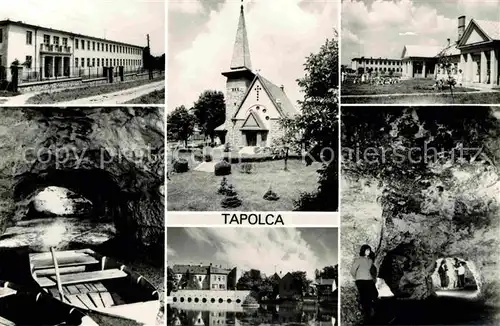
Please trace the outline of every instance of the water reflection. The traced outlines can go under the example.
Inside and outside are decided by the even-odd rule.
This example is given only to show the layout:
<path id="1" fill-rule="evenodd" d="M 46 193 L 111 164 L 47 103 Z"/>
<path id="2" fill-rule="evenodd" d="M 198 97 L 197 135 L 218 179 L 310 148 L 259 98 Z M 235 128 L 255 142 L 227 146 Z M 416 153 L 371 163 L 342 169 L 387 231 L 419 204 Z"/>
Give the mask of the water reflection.
<path id="1" fill-rule="evenodd" d="M 252 309 L 245 309 L 240 306 L 233 309 L 228 308 L 216 307 L 210 309 L 205 306 L 200 310 L 193 307 L 182 306 L 177 304 L 172 304 L 167 306 L 167 326 L 174 326 L 183 325 L 190 326 L 204 326 L 215 325 L 219 326 L 230 325 L 254 326 L 261 325 L 297 325 L 337 326 L 337 307 L 331 306 L 326 307 L 315 305 L 292 304 L 270 305 L 262 305 L 258 308 Z"/>

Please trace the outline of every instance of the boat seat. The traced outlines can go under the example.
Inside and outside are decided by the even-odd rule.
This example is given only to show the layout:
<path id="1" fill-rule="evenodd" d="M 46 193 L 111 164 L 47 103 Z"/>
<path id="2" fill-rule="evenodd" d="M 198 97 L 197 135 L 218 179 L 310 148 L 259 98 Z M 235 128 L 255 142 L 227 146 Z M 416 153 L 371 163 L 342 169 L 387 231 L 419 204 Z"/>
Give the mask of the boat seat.
<path id="1" fill-rule="evenodd" d="M 90 265 L 99 263 L 99 260 L 92 256 L 88 255 L 72 255 L 74 256 L 61 257 L 57 257 L 57 263 L 60 268 L 74 266 Z M 54 263 L 52 257 L 47 257 L 45 258 L 37 259 L 33 259 L 32 262 L 34 270 L 49 269 L 54 269 Z"/>
<path id="2" fill-rule="evenodd" d="M 3 326 L 15 326 L 17 325 L 13 322 L 5 318 L 0 316 L 0 325 Z"/>
<path id="3" fill-rule="evenodd" d="M 104 280 L 120 278 L 126 277 L 127 275 L 124 271 L 117 269 L 108 269 L 105 270 L 86 272 L 70 274 L 64 274 L 60 276 L 61 285 L 71 285 L 81 283 L 94 282 Z M 49 277 L 41 277 L 37 278 L 37 282 L 42 288 L 54 286 L 56 285 L 55 276 Z"/>
<path id="4" fill-rule="evenodd" d="M 110 307 L 114 305 L 113 298 L 109 292 L 90 292 L 85 294 L 79 293 L 81 294 L 75 294 L 65 295 L 65 302 L 80 308 L 87 309 L 101 309 Z"/>

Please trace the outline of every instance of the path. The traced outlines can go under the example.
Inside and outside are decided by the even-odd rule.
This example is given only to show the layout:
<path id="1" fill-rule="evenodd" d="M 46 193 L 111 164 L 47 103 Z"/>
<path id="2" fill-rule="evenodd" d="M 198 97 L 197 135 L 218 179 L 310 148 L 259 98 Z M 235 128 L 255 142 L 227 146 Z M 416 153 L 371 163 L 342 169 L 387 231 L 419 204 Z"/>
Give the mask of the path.
<path id="1" fill-rule="evenodd" d="M 69 105 L 92 104 L 121 104 L 158 90 L 165 89 L 165 81 L 161 80 L 156 82 L 150 83 L 136 87 L 126 89 L 111 93 L 107 93 L 95 96 L 73 100 L 72 101 L 62 102 L 56 103 L 59 105 Z"/>
<path id="2" fill-rule="evenodd" d="M 455 290 L 453 291 L 443 291 L 436 297 L 425 300 L 398 300 L 390 298 L 379 300 L 376 310 L 376 314 L 372 323 L 374 325 L 498 325 L 500 317 L 496 308 L 487 306 L 473 299 L 473 290 Z"/>
<path id="3" fill-rule="evenodd" d="M 365 97 L 372 98 L 392 97 L 411 96 L 425 96 L 446 95 L 450 95 L 451 93 L 449 92 L 427 92 L 423 93 L 421 92 L 419 93 L 404 93 L 382 94 L 373 94 L 351 95 L 341 95 L 341 98 L 367 98 Z M 474 94 L 487 93 L 491 93 L 498 92 L 495 90 L 477 90 L 479 91 L 463 92 L 455 92 L 453 93 L 454 95 L 463 94 Z"/>

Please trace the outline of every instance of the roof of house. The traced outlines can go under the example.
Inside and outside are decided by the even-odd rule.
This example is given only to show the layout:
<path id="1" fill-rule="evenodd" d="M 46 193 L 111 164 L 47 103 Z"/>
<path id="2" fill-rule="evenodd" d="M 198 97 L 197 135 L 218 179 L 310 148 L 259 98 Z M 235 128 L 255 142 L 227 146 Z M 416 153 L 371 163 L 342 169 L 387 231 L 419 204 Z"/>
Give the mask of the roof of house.
<path id="1" fill-rule="evenodd" d="M 500 40 L 500 21 L 493 21 L 477 20 L 473 19 L 469 22 L 469 26 L 473 21 L 493 40 Z"/>
<path id="2" fill-rule="evenodd" d="M 70 36 L 77 37 L 81 37 L 88 38 L 100 41 L 104 41 L 109 43 L 113 43 L 130 46 L 140 48 L 142 49 L 146 46 L 141 46 L 133 44 L 117 41 L 91 36 L 76 33 L 63 30 L 46 27 L 25 23 L 21 21 L 14 21 L 7 19 L 5 20 L 0 20 L 0 26 L 11 24 L 25 27 L 33 29 L 39 29 L 53 32 L 69 34 Z"/>
<path id="3" fill-rule="evenodd" d="M 218 267 L 210 265 L 175 265 L 171 268 L 175 274 L 183 274 L 189 271 L 190 273 L 195 274 L 229 274 L 230 270 L 228 269 Z"/>
<path id="4" fill-rule="evenodd" d="M 355 57 L 351 59 L 351 61 L 368 60 L 378 60 L 395 61 L 401 61 L 401 58 L 397 58 L 395 59 L 391 58 L 373 57 Z"/>
<path id="5" fill-rule="evenodd" d="M 403 58 L 418 57 L 425 58 L 429 58 L 436 57 L 444 48 L 443 46 L 421 45 L 405 45 L 403 50 L 402 57 Z"/>

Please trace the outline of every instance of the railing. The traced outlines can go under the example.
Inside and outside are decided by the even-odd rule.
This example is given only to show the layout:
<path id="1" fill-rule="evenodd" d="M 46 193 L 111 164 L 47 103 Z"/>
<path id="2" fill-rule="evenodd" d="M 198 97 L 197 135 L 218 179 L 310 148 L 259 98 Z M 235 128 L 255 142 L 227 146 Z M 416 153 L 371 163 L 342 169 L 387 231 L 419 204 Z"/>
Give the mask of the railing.
<path id="1" fill-rule="evenodd" d="M 63 53 L 70 54 L 71 52 L 71 47 L 69 46 L 56 45 L 52 44 L 41 43 L 40 46 L 40 51 L 43 52 L 59 53 Z"/>
<path id="2" fill-rule="evenodd" d="M 41 81 L 45 80 L 74 78 L 78 77 L 85 80 L 103 77 L 107 77 L 106 70 L 107 67 L 86 67 L 64 66 L 64 65 L 54 70 L 52 66 L 48 67 L 24 68 L 20 72 L 20 82 L 24 83 L 29 82 Z M 124 74 L 137 73 L 143 73 L 144 69 L 141 67 L 124 66 Z M 119 68 L 114 66 L 113 75 L 115 78 L 119 78 Z"/>

